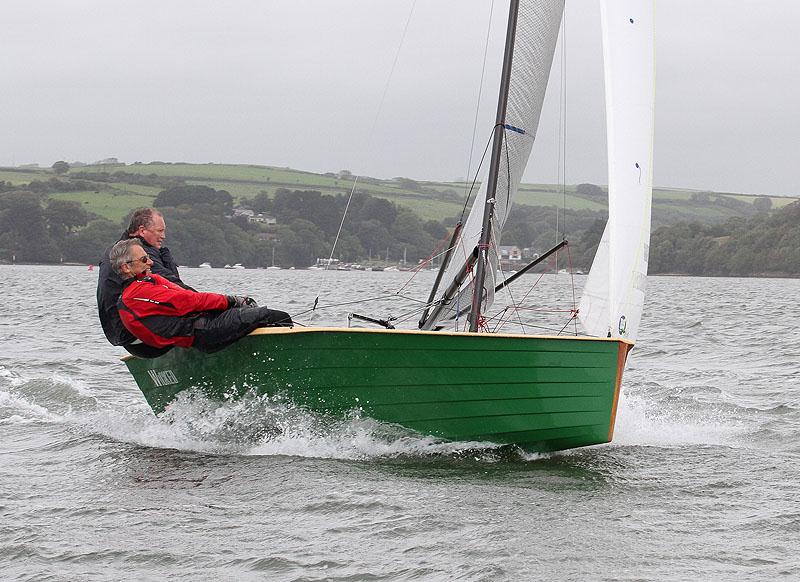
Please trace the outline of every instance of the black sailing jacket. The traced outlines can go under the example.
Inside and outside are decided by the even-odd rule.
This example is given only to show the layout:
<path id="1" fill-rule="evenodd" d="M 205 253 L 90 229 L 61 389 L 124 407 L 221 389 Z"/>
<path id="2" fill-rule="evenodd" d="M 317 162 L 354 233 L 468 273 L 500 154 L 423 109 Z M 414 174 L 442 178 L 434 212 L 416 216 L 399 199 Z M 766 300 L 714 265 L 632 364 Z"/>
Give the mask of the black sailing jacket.
<path id="1" fill-rule="evenodd" d="M 97 290 L 97 302 L 100 321 L 104 332 L 109 342 L 113 345 L 128 345 L 137 339 L 122 325 L 117 307 L 117 303 L 122 293 L 123 282 L 111 267 L 109 257 L 111 246 L 104 253 L 99 264 L 99 274 Z M 125 240 L 131 238 L 138 238 L 153 263 L 151 272 L 161 276 L 187 289 L 195 291 L 180 279 L 177 264 L 174 260 L 168 248 L 163 246 L 159 249 L 148 244 L 140 237 L 131 237 L 126 233 L 118 240 Z"/>

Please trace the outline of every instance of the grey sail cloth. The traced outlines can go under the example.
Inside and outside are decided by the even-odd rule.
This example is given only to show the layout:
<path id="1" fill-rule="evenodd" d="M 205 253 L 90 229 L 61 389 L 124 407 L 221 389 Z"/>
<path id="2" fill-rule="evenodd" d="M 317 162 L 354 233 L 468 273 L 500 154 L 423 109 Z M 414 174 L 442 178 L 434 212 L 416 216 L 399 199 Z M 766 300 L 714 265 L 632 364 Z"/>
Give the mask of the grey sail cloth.
<path id="1" fill-rule="evenodd" d="M 137 340 L 123 325 L 118 313 L 117 303 L 122 292 L 123 283 L 121 278 L 111 268 L 109 257 L 111 246 L 104 253 L 99 263 L 99 275 L 97 289 L 97 301 L 99 317 L 105 336 L 112 345 L 125 346 L 132 344 Z M 195 290 L 181 281 L 178 267 L 167 247 L 157 248 L 148 244 L 140 237 L 131 237 L 124 232 L 119 240 L 126 240 L 132 238 L 137 238 L 153 263 L 151 272 L 159 275 L 189 290 Z"/>

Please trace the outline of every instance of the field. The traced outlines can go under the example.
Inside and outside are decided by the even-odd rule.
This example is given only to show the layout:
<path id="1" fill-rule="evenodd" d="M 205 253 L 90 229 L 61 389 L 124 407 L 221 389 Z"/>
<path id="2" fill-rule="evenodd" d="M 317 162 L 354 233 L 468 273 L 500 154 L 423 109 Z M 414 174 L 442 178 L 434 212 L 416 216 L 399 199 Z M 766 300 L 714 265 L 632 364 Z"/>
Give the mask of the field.
<path id="1" fill-rule="evenodd" d="M 271 197 L 279 187 L 294 190 L 318 190 L 325 194 L 347 195 L 353 188 L 353 177 L 323 174 L 267 166 L 219 164 L 158 163 L 84 166 L 71 169 L 67 177 L 77 172 L 122 172 L 133 174 L 180 178 L 188 184 L 200 184 L 229 192 L 237 202 L 266 191 Z M 457 216 L 463 208 L 466 188 L 463 183 L 384 180 L 362 177 L 356 184 L 357 191 L 387 199 L 413 211 L 425 219 L 442 220 Z M 654 188 L 654 219 L 657 223 L 660 216 L 668 217 L 669 222 L 699 218 L 704 221 L 713 222 L 743 214 L 743 204 L 751 205 L 757 196 L 737 193 L 708 193 L 712 199 L 707 204 L 695 201 L 700 191 L 659 188 Z M 113 220 L 121 220 L 133 207 L 150 205 L 161 188 L 117 181 L 113 182 L 94 182 L 96 189 L 77 192 L 50 193 L 51 198 L 79 201 L 88 211 Z M 517 197 L 518 203 L 529 205 L 565 206 L 570 209 L 600 211 L 605 209 L 606 203 L 600 198 L 579 194 L 573 184 L 562 188 L 556 185 L 522 184 Z M 34 180 L 48 180 L 56 175 L 49 169 L 0 168 L 0 180 L 17 186 Z M 780 208 L 798 199 L 789 197 L 771 197 L 772 208 Z"/>
<path id="2" fill-rule="evenodd" d="M 81 203 L 86 210 L 113 221 L 121 221 L 129 212 L 133 208 L 152 205 L 155 195 L 150 196 L 132 193 L 125 193 L 117 191 L 101 190 L 97 191 L 83 191 L 51 194 L 49 198 L 64 200 L 73 200 Z"/>
<path id="3" fill-rule="evenodd" d="M 46 174 L 40 170 L 28 170 L 0 168 L 0 181 L 4 181 L 15 185 L 20 184 L 28 183 L 32 180 L 41 179 L 45 179 L 52 176 L 52 174 Z"/>

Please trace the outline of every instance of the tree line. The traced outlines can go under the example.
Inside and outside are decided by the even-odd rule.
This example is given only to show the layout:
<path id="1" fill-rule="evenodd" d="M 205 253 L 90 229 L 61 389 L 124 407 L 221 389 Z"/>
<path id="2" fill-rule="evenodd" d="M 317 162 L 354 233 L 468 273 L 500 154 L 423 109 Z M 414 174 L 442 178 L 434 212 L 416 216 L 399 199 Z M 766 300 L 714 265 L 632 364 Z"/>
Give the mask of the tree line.
<path id="1" fill-rule="evenodd" d="M 363 261 L 370 257 L 397 262 L 404 254 L 411 264 L 426 256 L 447 233 L 447 227 L 436 221 L 423 221 L 411 211 L 383 199 L 356 193 L 350 201 L 346 222 L 340 234 L 339 227 L 348 199 L 343 195 L 324 195 L 316 191 L 278 189 L 273 199 L 264 194 L 241 203 L 252 204 L 258 212 L 268 212 L 276 218 L 277 224 L 267 225 L 250 222 L 247 216 L 233 216 L 233 199 L 228 192 L 204 186 L 179 184 L 162 190 L 152 204 L 164 214 L 168 226 L 166 243 L 181 263 L 194 265 L 207 261 L 213 264 L 238 263 L 254 267 L 275 265 L 305 267 L 328 255 L 338 235 L 335 257 L 343 261 Z M 0 260 L 42 263 L 66 262 L 95 263 L 106 248 L 120 237 L 128 220 L 117 223 L 87 212 L 79 202 L 47 199 L 48 192 L 66 190 L 58 179 L 19 186 L 0 183 Z"/>
<path id="2" fill-rule="evenodd" d="M 239 202 L 239 206 L 276 218 L 276 224 L 260 224 L 234 213 L 234 200 L 228 192 L 198 185 L 168 182 L 152 203 L 165 215 L 168 227 L 166 243 L 181 263 L 193 265 L 208 261 L 215 265 L 241 263 L 255 268 L 272 265 L 303 268 L 328 255 L 336 240 L 335 258 L 345 262 L 399 262 L 404 255 L 410 266 L 427 257 L 445 240 L 457 217 L 442 222 L 420 219 L 415 213 L 390 201 L 363 193 L 354 193 L 343 225 L 341 220 L 349 200 L 345 194 L 323 194 L 318 191 L 279 189 L 272 197 L 265 192 Z M 738 217 L 716 225 L 685 222 L 656 228 L 651 237 L 650 272 L 701 275 L 800 275 L 800 202 L 770 213 L 766 203 L 761 203 L 760 214 L 747 218 Z M 128 220 L 117 223 L 87 212 L 79 202 L 49 199 L 48 193 L 87 189 L 84 177 L 71 181 L 54 178 L 21 186 L 0 182 L 0 261 L 47 263 L 63 262 L 96 263 L 103 250 L 120 237 Z M 564 231 L 570 236 L 570 261 L 575 268 L 589 268 L 606 221 L 605 212 L 517 205 L 507 222 L 501 243 L 541 253 L 560 241 Z M 109 182 L 130 178 L 108 174 Z"/>
<path id="3" fill-rule="evenodd" d="M 765 214 L 750 218 L 737 217 L 716 225 L 706 225 L 695 222 L 685 222 L 656 229 L 651 236 L 649 268 L 651 273 L 667 273 L 716 276 L 757 276 L 761 275 L 790 276 L 800 276 L 800 202 L 795 202 L 770 214 Z"/>
<path id="4" fill-rule="evenodd" d="M 267 225 L 252 222 L 244 215 L 227 218 L 232 213 L 233 199 L 227 191 L 192 185 L 175 187 L 161 192 L 153 203 L 167 218 L 170 249 L 182 261 L 194 264 L 206 261 L 216 264 L 239 262 L 247 266 L 270 266 L 274 257 L 277 266 L 308 267 L 320 258 L 327 258 L 336 240 L 335 258 L 347 262 L 383 259 L 397 262 L 404 254 L 409 262 L 415 263 L 429 254 L 447 233 L 446 226 L 436 221 L 423 221 L 413 212 L 384 199 L 356 192 L 349 203 L 344 225 L 342 221 L 349 196 L 323 194 L 318 191 L 278 189 L 272 198 L 265 193 L 240 201 L 240 205 L 260 214 L 266 213 L 275 218 L 277 224 Z"/>

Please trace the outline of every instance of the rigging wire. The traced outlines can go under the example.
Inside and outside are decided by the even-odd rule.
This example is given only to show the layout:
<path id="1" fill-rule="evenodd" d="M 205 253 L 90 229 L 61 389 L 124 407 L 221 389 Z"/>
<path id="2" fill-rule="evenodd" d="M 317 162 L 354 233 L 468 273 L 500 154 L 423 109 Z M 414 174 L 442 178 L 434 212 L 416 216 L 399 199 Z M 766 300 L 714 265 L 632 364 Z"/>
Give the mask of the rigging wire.
<path id="1" fill-rule="evenodd" d="M 480 163 L 475 173 L 469 195 L 465 200 L 459 220 L 463 222 L 470 199 L 476 183 L 490 146 L 493 143 L 495 132 L 504 125 L 500 124 L 495 124 L 487 140 Z M 465 288 L 470 288 L 474 289 L 474 272 L 470 270 L 469 277 L 469 282 L 466 287 L 462 287 L 456 294 L 456 316 L 454 320 L 454 331 L 459 331 L 460 298 Z M 463 242 L 463 231 L 461 236 L 455 244 L 460 246 L 460 250 L 462 251 L 464 256 L 462 258 L 465 263 L 468 259 L 469 252 L 466 246 Z"/>
<path id="2" fill-rule="evenodd" d="M 572 306 L 573 318 L 575 325 L 575 335 L 578 335 L 577 322 L 577 316 L 578 312 L 575 289 L 574 275 L 574 271 L 572 267 L 571 254 L 569 247 L 569 245 L 566 247 L 569 265 L 569 272 L 571 277 L 572 283 L 571 287 L 572 289 Z"/>
<path id="3" fill-rule="evenodd" d="M 501 258 L 501 252 L 498 244 L 499 240 L 499 234 L 495 231 L 496 221 L 493 216 L 497 204 L 493 202 L 490 208 L 491 215 L 488 223 L 493 235 L 488 238 L 489 244 L 489 248 L 487 248 L 487 260 L 488 266 L 495 268 L 495 272 L 481 281 L 482 289 L 474 289 L 475 282 L 473 277 L 472 285 L 475 293 L 479 293 L 482 298 L 484 289 L 486 289 L 486 280 L 489 279 L 492 294 L 495 286 L 494 282 L 497 276 L 496 269 L 500 269 L 501 276 L 505 277 L 500 264 Z M 506 195 L 505 212 L 503 218 L 503 225 L 507 219 L 510 210 L 509 206 L 511 198 L 511 180 L 512 182 L 510 157 L 508 143 L 507 130 L 504 123 L 495 125 L 495 132 L 498 128 L 502 131 L 501 138 L 501 144 L 504 149 L 506 165 Z M 479 326 L 488 332 L 488 321 L 479 312 L 476 316 L 484 322 Z M 493 266 L 488 254 L 491 249 L 497 260 L 497 267 Z M 507 286 L 506 291 L 513 303 L 513 297 Z M 486 295 L 488 300 L 489 294 L 488 289 Z M 495 199 L 498 194 L 495 191 Z M 485 208 L 483 212 L 488 212 Z M 499 179 L 499 172 L 498 175 L 496 179 Z"/>
<path id="4" fill-rule="evenodd" d="M 367 142 L 366 151 L 370 151 L 373 138 L 376 126 L 384 105 L 385 101 L 399 58 L 414 12 L 418 0 L 413 0 L 408 16 L 405 23 L 397 49 L 395 53 L 391 68 L 382 92 L 378 107 L 367 136 Z M 330 265 L 347 216 L 348 211 L 353 198 L 360 175 L 357 175 L 354 180 L 338 230 L 332 246 L 329 258 L 325 266 L 324 270 L 326 273 Z M 314 304 L 310 311 L 314 312 L 317 308 L 324 280 L 321 280 L 319 285 Z"/>
<path id="5" fill-rule="evenodd" d="M 527 327 L 532 329 L 543 330 L 548 332 L 555 333 L 558 335 L 563 328 L 558 328 L 550 326 L 540 325 L 535 325 L 528 322 Z M 492 321 L 498 318 L 502 317 L 502 312 L 494 315 L 486 321 Z M 576 334 L 585 337 L 592 337 L 585 334 Z M 515 308 L 521 310 L 525 308 L 523 308 Z M 569 324 L 569 320 L 567 324 Z"/>
<path id="6" fill-rule="evenodd" d="M 574 336 L 587 335 L 588 334 L 580 334 L 577 327 L 577 316 L 578 312 L 576 300 L 574 274 L 572 267 L 569 245 L 566 246 L 569 262 L 569 268 L 571 280 L 572 302 L 572 307 L 569 309 L 545 309 L 530 307 L 525 307 L 523 304 L 542 280 L 546 272 L 540 273 L 536 281 L 526 293 L 520 302 L 509 305 L 501 312 L 495 315 L 492 319 L 499 319 L 493 331 L 497 333 L 505 324 L 510 322 L 511 318 L 506 319 L 504 314 L 510 311 L 516 312 L 524 333 L 524 327 L 521 322 L 520 311 L 531 311 L 543 313 L 567 313 L 571 315 L 555 335 L 561 335 L 570 323 L 574 323 L 575 327 Z M 549 261 L 551 270 L 556 265 L 554 256 Z M 529 323 L 528 326 L 543 329 L 551 329 L 540 326 L 536 326 Z"/>
<path id="7" fill-rule="evenodd" d="M 562 34 L 561 41 L 562 49 L 561 72 L 562 100 L 560 107 L 560 126 L 563 126 L 560 138 L 560 151 L 563 151 L 562 164 L 562 213 L 563 217 L 561 234 L 562 240 L 566 240 L 567 221 L 566 165 L 568 132 L 567 134 L 568 109 L 567 42 L 567 18 L 566 10 L 562 17 Z M 574 273 L 569 245 L 567 245 L 568 270 L 571 277 L 572 307 L 573 315 L 572 319 L 575 325 L 575 335 L 578 335 L 577 322 L 577 309 Z"/>
<path id="8" fill-rule="evenodd" d="M 413 274 L 395 293 L 399 295 L 413 280 L 422 269 L 425 266 L 432 263 L 436 258 L 442 256 L 448 252 L 449 248 L 439 252 L 447 242 L 449 237 L 449 232 L 445 237 L 428 257 L 423 260 L 412 270 Z"/>
<path id="9" fill-rule="evenodd" d="M 487 140 L 481 160 L 475 172 L 470 188 L 460 215 L 460 220 L 463 221 L 466 211 L 469 206 L 469 201 L 472 195 L 475 190 L 475 186 L 486 158 L 486 156 L 492 143 L 494 136 L 494 132 L 497 131 L 497 128 L 502 126 L 502 124 L 496 124 L 491 131 Z"/>
<path id="10" fill-rule="evenodd" d="M 479 116 L 488 55 L 488 49 L 490 41 L 495 2 L 492 0 L 490 4 L 488 21 L 484 43 L 484 51 L 475 110 L 472 135 L 470 144 L 465 186 L 465 198 L 459 220 L 462 224 L 478 179 L 497 127 L 496 125 L 490 134 L 471 183 L 469 183 L 469 177 L 472 173 L 471 169 Z M 449 253 L 453 247 L 460 246 L 465 255 L 462 259 L 467 260 L 467 251 L 460 236 L 458 241 L 454 241 L 453 246 L 444 250 L 441 254 Z M 401 287 L 398 293 L 404 289 L 416 275 L 416 273 Z M 454 321 L 456 331 L 458 331 L 458 314 Z M 456 299 L 457 304 L 461 292 L 458 292 Z M 436 249 L 430 259 L 435 258 Z"/>
<path id="11" fill-rule="evenodd" d="M 471 183 L 469 183 L 469 177 L 471 173 L 472 161 L 479 116 L 488 55 L 488 49 L 490 41 L 495 2 L 492 0 L 489 9 L 489 15 L 484 44 L 484 51 L 474 117 L 472 135 L 470 144 L 465 186 L 465 199 L 459 219 L 462 224 L 479 176 L 499 123 L 491 131 L 479 163 Z M 458 313 L 458 305 L 462 291 L 458 291 L 455 298 L 457 307 L 454 322 L 455 331 L 458 331 L 459 320 Z M 454 242 L 454 246 L 460 246 L 464 254 L 463 260 L 467 261 L 467 250 L 461 237 L 459 240 Z M 443 252 L 450 252 L 449 248 Z M 471 279 L 469 285 L 473 284 Z"/>
<path id="12" fill-rule="evenodd" d="M 463 205 L 459 221 L 463 222 L 472 194 L 475 190 L 476 183 L 490 146 L 494 137 L 494 133 L 501 124 L 496 124 L 488 138 L 478 167 L 475 172 L 473 180 L 468 194 Z M 441 242 L 439 247 L 433 252 L 432 256 L 427 258 L 422 264 L 435 258 L 443 255 L 450 251 L 450 249 L 460 246 L 464 254 L 463 260 L 467 262 L 467 250 L 461 239 L 457 240 L 452 247 L 448 247 L 436 255 L 436 251 L 441 247 Z M 412 281 L 422 266 L 418 266 L 413 275 L 397 291 L 398 295 Z M 458 315 L 454 321 L 455 331 L 458 331 Z M 462 291 L 459 291 L 456 295 L 457 306 Z M 428 306 L 436 305 L 435 301 Z M 469 284 L 472 285 L 472 278 Z M 455 312 L 458 313 L 458 308 Z"/>
<path id="13" fill-rule="evenodd" d="M 557 164 L 557 193 L 561 193 L 561 209 L 556 206 L 555 221 L 555 234 L 557 239 L 565 240 L 567 225 L 566 211 L 567 207 L 566 176 L 567 134 L 567 56 L 566 17 L 561 22 L 561 32 L 560 89 L 558 103 L 559 108 L 557 134 L 558 159 Z M 516 319 L 523 333 L 527 333 L 525 329 L 526 325 L 523 321 L 521 311 L 525 308 L 515 301 L 510 289 L 506 286 L 509 304 L 503 311 L 489 318 L 483 318 L 480 328 L 484 328 L 492 322 L 496 323 L 493 331 L 499 331 L 500 328 Z M 550 326 L 535 325 L 527 324 L 529 327 L 551 331 L 559 335 L 573 322 L 575 326 L 575 335 L 579 335 L 577 327 L 576 291 L 570 249 L 567 249 L 569 272 L 571 276 L 572 308 L 567 310 L 547 310 L 551 312 L 567 313 L 570 315 L 563 326 L 559 325 L 560 329 Z M 507 175 L 507 203 L 510 196 L 510 188 L 511 170 L 508 144 L 504 135 Z M 499 237 L 493 236 L 494 255 L 500 264 L 500 250 L 497 244 Z M 541 274 L 537 281 L 524 296 L 523 302 L 543 278 Z M 555 256 L 551 261 L 551 267 L 555 263 L 555 271 L 558 271 L 558 260 Z M 463 219 L 469 199 L 467 200 L 461 214 Z M 500 276 L 505 280 L 505 274 L 501 269 Z M 470 286 L 474 288 L 475 282 L 471 279 Z M 509 209 L 506 204 L 506 219 Z M 455 323 L 458 330 L 458 318 Z M 461 311 L 457 307 L 456 314 Z M 460 293 L 455 300 L 460 299 Z"/>
<path id="14" fill-rule="evenodd" d="M 332 308 L 345 306 L 376 301 L 386 299 L 400 298 L 409 301 L 423 301 L 404 296 L 399 296 L 396 294 L 387 294 L 361 299 L 332 304 L 327 304 L 321 307 L 317 306 L 306 310 L 297 314 L 295 317 L 298 317 L 314 311 L 321 311 L 325 309 L 332 309 Z"/>
<path id="15" fill-rule="evenodd" d="M 485 41 L 483 59 L 477 99 L 475 110 L 475 114 L 471 142 L 469 152 L 468 165 L 466 175 L 467 179 L 465 182 L 465 196 L 468 200 L 474 187 L 474 183 L 467 189 L 467 185 L 471 172 L 471 168 L 479 115 L 482 96 L 488 51 L 494 7 L 494 0 L 492 0 L 489 10 L 489 15 Z"/>
<path id="16" fill-rule="evenodd" d="M 506 182 L 507 190 L 506 207 L 503 225 L 508 218 L 510 210 L 511 186 L 511 168 L 509 151 L 507 138 L 508 134 L 504 132 L 503 141 L 505 149 L 507 168 Z M 502 269 L 501 262 L 501 250 L 497 244 L 495 244 L 495 250 L 501 275 L 505 282 L 505 273 Z M 511 292 L 510 286 L 506 286 L 505 289 L 512 305 L 515 303 L 513 295 Z M 521 318 L 517 312 L 519 323 L 523 333 L 525 333 L 525 328 Z M 499 235 L 491 239 L 499 242 Z"/>
<path id="17" fill-rule="evenodd" d="M 559 211 L 556 207 L 556 235 L 561 234 L 562 240 L 566 237 L 566 136 L 567 126 L 566 117 L 567 101 L 566 78 L 566 16 L 563 16 L 561 26 L 561 53 L 562 51 L 560 82 L 558 140 L 558 160 L 557 177 L 562 196 L 562 212 L 563 220 L 559 221 Z M 511 192 L 511 166 L 505 125 L 501 123 L 495 126 L 488 140 L 472 182 L 468 187 L 465 182 L 465 202 L 461 214 L 461 220 L 463 220 L 491 143 L 498 128 L 502 128 L 507 170 L 507 184 L 505 218 L 507 219 L 509 211 L 508 204 Z M 368 144 L 372 141 L 379 117 L 391 82 L 416 4 L 414 0 L 403 30 L 399 45 L 374 119 L 368 137 Z M 467 173 L 470 174 L 485 71 L 491 27 L 491 18 L 494 7 L 494 0 L 491 1 L 489 24 L 484 49 L 484 55 L 475 114 Z M 392 295 L 387 295 L 361 300 L 342 303 L 325 307 L 341 306 L 390 298 L 411 299 L 400 294 L 407 287 L 422 267 L 436 257 L 449 251 L 438 252 L 446 241 L 442 241 L 423 264 L 417 267 L 410 280 Z M 325 268 L 326 272 L 331 264 L 356 187 L 361 176 L 357 175 L 354 180 L 340 224 Z M 512 307 L 506 307 L 502 314 L 511 309 L 516 315 L 523 333 L 525 333 L 525 325 L 520 314 L 521 307 L 515 302 L 510 290 L 506 285 L 506 289 Z M 505 323 L 501 315 L 494 315 L 491 319 L 481 318 L 481 328 L 488 330 L 489 321 L 499 318 L 494 331 Z M 493 237 L 494 254 L 499 266 L 501 257 L 497 238 Z M 318 307 L 319 297 L 322 286 L 321 282 L 313 307 L 299 315 L 315 311 Z M 416 309 L 411 313 L 417 313 L 436 302 L 429 303 L 416 300 L 425 305 Z M 573 276 L 573 315 L 575 312 L 575 293 Z M 474 274 L 469 283 L 469 287 L 475 288 Z M 453 323 L 458 330 L 458 315 Z M 461 294 L 459 292 L 455 298 L 458 305 Z M 538 282 L 525 294 L 526 298 Z M 455 242 L 464 248 L 463 241 Z M 501 275 L 505 280 L 505 273 L 501 270 Z M 529 327 L 548 329 L 540 326 L 533 326 Z"/>
<path id="18" fill-rule="evenodd" d="M 555 242 L 559 241 L 559 235 L 562 241 L 566 238 L 566 109 L 567 103 L 566 48 L 566 11 L 563 12 L 560 28 L 560 41 L 561 54 L 560 62 L 558 112 L 557 140 L 557 188 L 561 190 L 562 198 L 562 205 L 560 210 L 556 205 L 555 230 Z M 558 271 L 558 252 L 555 259 L 556 263 L 554 270 Z"/>
<path id="19" fill-rule="evenodd" d="M 567 144 L 567 93 L 568 89 L 567 78 L 567 17 L 565 12 L 562 17 L 562 22 L 561 29 L 562 33 L 561 86 L 561 98 L 559 118 L 561 119 L 559 124 L 561 133 L 560 137 L 559 154 L 561 166 L 561 184 L 563 200 L 562 204 L 562 228 L 561 230 L 562 240 L 566 238 L 567 223 L 566 216 L 566 166 Z"/>

